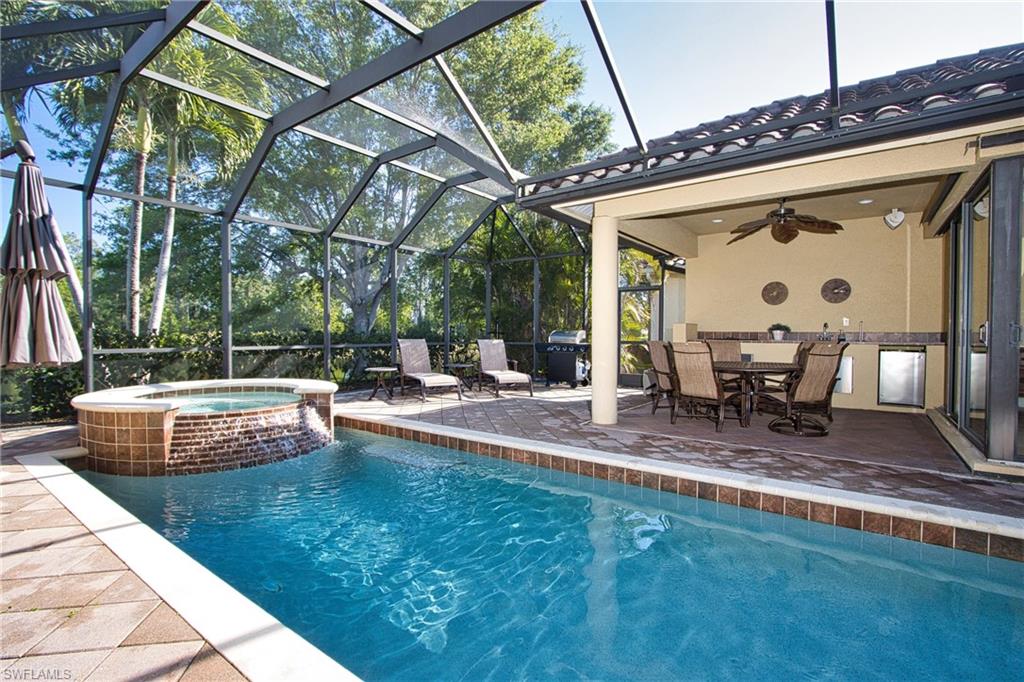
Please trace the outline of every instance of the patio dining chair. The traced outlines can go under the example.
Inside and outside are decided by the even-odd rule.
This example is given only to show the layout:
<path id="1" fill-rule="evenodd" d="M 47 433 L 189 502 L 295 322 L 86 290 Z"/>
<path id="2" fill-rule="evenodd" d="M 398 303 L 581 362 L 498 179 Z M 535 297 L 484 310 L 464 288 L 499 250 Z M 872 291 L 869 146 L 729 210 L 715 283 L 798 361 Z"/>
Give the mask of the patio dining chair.
<path id="1" fill-rule="evenodd" d="M 405 383 L 407 378 L 419 384 L 421 400 L 425 400 L 427 391 L 431 390 L 444 391 L 454 388 L 458 394 L 459 400 L 462 400 L 461 382 L 455 376 L 434 372 L 431 366 L 427 344 L 425 339 L 398 339 L 400 357 L 399 368 L 400 388 L 403 396 L 405 392 Z"/>
<path id="2" fill-rule="evenodd" d="M 706 342 L 711 350 L 713 362 L 742 362 L 741 342 L 738 340 L 708 340 Z M 739 374 L 721 373 L 720 376 L 723 386 L 739 390 L 743 381 Z"/>
<path id="3" fill-rule="evenodd" d="M 675 423 L 681 406 L 685 406 L 687 416 L 694 418 L 708 418 L 715 421 L 718 433 L 723 430 L 727 407 L 731 402 L 737 408 L 737 419 L 742 419 L 740 404 L 742 397 L 741 392 L 726 392 L 723 383 L 714 370 L 711 347 L 705 342 L 699 341 L 673 345 L 675 386 L 676 397 L 673 405 L 671 423 Z"/>
<path id="4" fill-rule="evenodd" d="M 659 409 L 661 398 L 667 398 L 668 404 L 664 407 L 674 408 L 675 398 L 674 378 L 672 360 L 672 347 L 670 343 L 664 341 L 652 340 L 648 342 L 653 372 L 655 376 L 655 382 L 652 395 L 652 415 Z"/>
<path id="5" fill-rule="evenodd" d="M 808 352 L 805 366 L 788 385 L 785 401 L 785 414 L 772 421 L 768 427 L 773 431 L 783 434 L 810 437 L 826 436 L 829 432 L 826 424 L 810 415 L 822 415 L 829 422 L 833 422 L 832 409 L 832 399 L 840 368 L 843 354 L 849 344 L 815 343 Z"/>
<path id="6" fill-rule="evenodd" d="M 531 375 L 518 371 L 518 362 L 514 360 L 510 361 L 507 357 L 504 341 L 500 339 L 477 339 L 480 357 L 479 384 L 482 391 L 485 381 L 493 387 L 495 397 L 500 397 L 500 387 L 526 385 L 533 397 L 533 384 Z"/>

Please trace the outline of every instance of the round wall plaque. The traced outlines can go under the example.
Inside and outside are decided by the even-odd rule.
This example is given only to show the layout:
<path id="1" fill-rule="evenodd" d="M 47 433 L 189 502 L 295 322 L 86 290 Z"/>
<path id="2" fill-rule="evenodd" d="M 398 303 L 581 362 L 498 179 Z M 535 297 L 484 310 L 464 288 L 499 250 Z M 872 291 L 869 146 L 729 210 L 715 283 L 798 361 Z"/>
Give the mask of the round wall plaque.
<path id="1" fill-rule="evenodd" d="M 851 285 L 845 280 L 841 278 L 833 278 L 825 282 L 822 286 L 821 291 L 821 295 L 824 300 L 831 303 L 840 303 L 846 301 L 852 293 Z"/>
<path id="2" fill-rule="evenodd" d="M 770 305 L 778 305 L 784 302 L 788 297 L 788 288 L 784 283 L 777 281 L 766 283 L 762 290 L 761 295 L 764 302 Z"/>

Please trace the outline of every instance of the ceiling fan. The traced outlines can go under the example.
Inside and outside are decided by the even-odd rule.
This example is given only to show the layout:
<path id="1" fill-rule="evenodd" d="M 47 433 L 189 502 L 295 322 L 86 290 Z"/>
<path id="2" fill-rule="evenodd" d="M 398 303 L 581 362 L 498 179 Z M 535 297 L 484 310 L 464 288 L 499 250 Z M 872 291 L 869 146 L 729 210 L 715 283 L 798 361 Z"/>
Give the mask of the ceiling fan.
<path id="1" fill-rule="evenodd" d="M 834 234 L 844 228 L 840 224 L 813 216 L 796 214 L 795 209 L 785 207 L 786 199 L 780 199 L 778 208 L 767 213 L 766 218 L 748 222 L 740 225 L 730 232 L 736 235 L 728 244 L 741 240 L 757 232 L 766 227 L 771 226 L 771 234 L 774 239 L 782 244 L 786 244 L 794 240 L 801 231 L 818 234 Z"/>

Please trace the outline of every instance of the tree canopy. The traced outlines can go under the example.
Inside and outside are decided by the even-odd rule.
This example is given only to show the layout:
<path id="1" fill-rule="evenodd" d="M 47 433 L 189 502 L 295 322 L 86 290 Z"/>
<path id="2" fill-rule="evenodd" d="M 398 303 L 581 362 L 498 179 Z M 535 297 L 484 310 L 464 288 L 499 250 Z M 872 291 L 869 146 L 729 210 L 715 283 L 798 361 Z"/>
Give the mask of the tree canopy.
<path id="1" fill-rule="evenodd" d="M 219 219 L 215 216 L 117 199 L 98 198 L 96 204 L 93 288 L 97 348 L 160 347 L 212 349 L 199 361 L 180 361 L 175 371 L 193 377 L 201 366 L 216 373 L 220 328 Z M 609 150 L 611 112 L 581 98 L 585 74 L 581 54 L 533 9 L 446 52 L 445 59 L 513 167 L 527 174 L 565 167 Z M 219 209 L 263 130 L 263 120 L 142 76 L 133 80 L 119 115 L 100 185 L 117 190 Z M 322 339 L 323 244 L 320 236 L 238 220 L 232 227 L 233 323 L 235 345 L 319 344 Z M 360 3 L 343 0 L 218 0 L 201 12 L 197 21 L 327 81 L 365 64 L 408 38 Z M 241 213 L 321 229 L 328 225 L 371 158 L 293 130 L 278 137 L 243 204 Z M 235 51 L 194 31 L 184 30 L 146 68 L 269 114 L 317 90 L 317 86 Z M 477 217 L 489 201 L 455 188 L 447 191 L 406 245 L 426 250 L 399 258 L 398 332 L 436 338 L 443 333 L 440 308 L 442 259 L 430 253 L 445 249 Z M 331 332 L 334 343 L 379 343 L 387 338 L 390 321 L 387 252 L 372 245 L 334 240 L 331 255 Z M 11 95 L 2 102 L 10 134 L 39 135 L 25 103 L 34 96 L 52 112 L 57 128 L 46 130 L 52 157 L 81 166 L 88 164 L 111 78 L 102 76 L 58 83 Z M 487 158 L 492 154 L 435 63 L 426 62 L 361 95 L 367 100 L 444 133 Z M 381 167 L 339 228 L 339 232 L 388 242 L 401 230 L 439 183 L 395 165 Z M 501 212 L 457 254 L 467 260 L 452 260 L 452 322 L 457 341 L 467 342 L 484 332 L 482 266 L 474 261 L 530 254 Z M 23 59 L 44 70 L 118 58 L 145 27 L 55 37 L 38 56 L 16 41 L 4 42 L 4 60 Z M 310 128 L 379 154 L 421 137 L 420 133 L 350 101 L 305 123 Z M 533 265 L 497 265 L 493 275 L 494 319 L 500 333 L 525 342 L 532 333 Z M 542 262 L 543 327 L 582 325 L 582 257 L 576 256 Z M 0 4 L 4 24 L 51 18 L 91 16 L 163 5 L 158 2 L 30 2 L 11 0 Z M 553 254 L 579 250 L 567 227 L 532 214 L 515 212 L 516 223 L 539 252 Z M 427 28 L 468 2 L 414 0 L 389 3 L 416 24 Z M 469 170 L 465 164 L 433 148 L 404 161 L 447 179 Z M 139 378 L 151 369 L 123 376 L 111 361 L 111 384 Z M 352 356 L 339 352 L 339 377 L 345 378 Z M 304 373 L 317 374 L 320 359 L 309 353 Z M 247 362 L 254 373 L 275 368 Z"/>

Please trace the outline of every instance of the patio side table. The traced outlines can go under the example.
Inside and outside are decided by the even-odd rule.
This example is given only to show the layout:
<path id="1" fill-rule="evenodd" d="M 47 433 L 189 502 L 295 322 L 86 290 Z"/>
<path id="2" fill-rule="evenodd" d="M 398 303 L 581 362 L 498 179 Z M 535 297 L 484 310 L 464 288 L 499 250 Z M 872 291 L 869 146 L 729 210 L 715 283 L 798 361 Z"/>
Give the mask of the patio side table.
<path id="1" fill-rule="evenodd" d="M 446 370 L 461 380 L 468 390 L 473 390 L 473 386 L 476 378 L 474 373 L 475 365 L 472 363 L 448 363 Z"/>
<path id="2" fill-rule="evenodd" d="M 377 394 L 379 390 L 383 389 L 391 399 L 394 397 L 393 390 L 393 377 L 398 372 L 398 368 L 393 366 L 380 366 L 378 367 L 369 367 L 365 370 L 367 373 L 375 375 L 376 382 L 373 391 L 367 400 L 372 400 Z"/>

